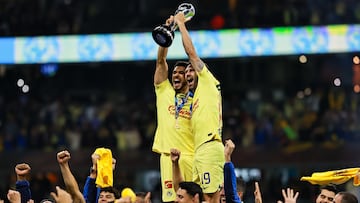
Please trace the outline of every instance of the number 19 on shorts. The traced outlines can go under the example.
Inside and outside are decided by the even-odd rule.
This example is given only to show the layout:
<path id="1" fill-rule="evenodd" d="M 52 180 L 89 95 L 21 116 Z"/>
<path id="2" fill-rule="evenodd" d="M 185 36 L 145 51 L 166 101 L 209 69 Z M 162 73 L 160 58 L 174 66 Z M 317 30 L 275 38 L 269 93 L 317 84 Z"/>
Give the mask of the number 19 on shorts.
<path id="1" fill-rule="evenodd" d="M 211 180 L 210 177 L 210 173 L 209 172 L 205 172 L 204 174 L 203 172 L 202 183 L 203 184 L 210 184 Z"/>

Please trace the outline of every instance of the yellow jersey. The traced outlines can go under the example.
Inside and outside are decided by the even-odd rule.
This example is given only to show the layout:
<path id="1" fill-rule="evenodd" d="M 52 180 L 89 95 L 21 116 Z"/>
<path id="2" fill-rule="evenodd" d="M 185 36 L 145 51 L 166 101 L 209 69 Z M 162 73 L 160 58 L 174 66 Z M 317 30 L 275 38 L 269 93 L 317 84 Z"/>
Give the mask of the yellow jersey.
<path id="1" fill-rule="evenodd" d="M 170 148 L 175 148 L 180 150 L 182 154 L 187 155 L 194 155 L 194 141 L 192 132 L 191 127 L 191 109 L 193 97 L 188 94 L 177 94 L 173 88 L 169 80 L 165 80 L 165 81 L 155 86 L 156 99 L 157 115 L 157 127 L 152 148 L 153 151 L 159 153 L 170 153 Z M 178 103 L 176 107 L 175 103 Z"/>
<path id="2" fill-rule="evenodd" d="M 198 73 L 198 84 L 194 94 L 192 110 L 192 115 L 191 122 L 193 130 L 194 136 L 194 145 L 196 149 L 202 144 L 208 141 L 213 140 L 217 140 L 222 141 L 221 135 L 222 127 L 222 100 L 220 88 L 220 83 L 212 74 L 204 64 L 203 69 Z"/>

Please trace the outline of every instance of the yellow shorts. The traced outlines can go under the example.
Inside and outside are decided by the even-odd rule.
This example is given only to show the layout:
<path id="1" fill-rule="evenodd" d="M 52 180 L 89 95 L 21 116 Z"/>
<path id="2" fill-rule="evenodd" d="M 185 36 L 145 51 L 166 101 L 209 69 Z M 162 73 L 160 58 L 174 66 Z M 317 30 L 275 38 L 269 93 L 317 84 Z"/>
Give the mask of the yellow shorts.
<path id="1" fill-rule="evenodd" d="M 203 144 L 196 150 L 194 159 L 193 176 L 193 181 L 199 184 L 203 190 L 204 193 L 214 193 L 220 189 L 223 182 L 223 167 L 225 162 L 224 153 L 224 145 L 219 141 L 211 141 Z"/>
<path id="2" fill-rule="evenodd" d="M 164 154 L 164 153 L 160 155 L 160 172 L 161 176 L 162 194 L 162 201 L 165 202 L 170 202 L 175 201 L 176 197 L 176 192 L 175 192 L 172 180 L 172 162 L 169 154 Z M 182 175 L 185 181 L 192 181 L 193 174 L 193 165 L 194 157 L 191 155 L 185 155 L 181 154 L 179 161 L 179 164 Z"/>

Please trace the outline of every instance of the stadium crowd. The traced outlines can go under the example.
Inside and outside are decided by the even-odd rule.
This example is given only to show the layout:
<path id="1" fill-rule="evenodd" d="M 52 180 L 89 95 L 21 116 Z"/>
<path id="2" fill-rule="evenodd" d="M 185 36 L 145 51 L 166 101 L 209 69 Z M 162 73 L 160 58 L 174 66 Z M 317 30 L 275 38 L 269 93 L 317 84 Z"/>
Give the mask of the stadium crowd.
<path id="1" fill-rule="evenodd" d="M 108 1 L 93 0 L 89 1 L 79 0 L 64 0 L 50 1 L 38 0 L 29 2 L 25 0 L 0 1 L 0 36 L 11 36 L 75 34 L 108 33 L 146 31 L 151 30 L 159 24 L 171 14 L 175 12 L 177 6 L 177 2 L 166 2 L 158 0 L 149 2 L 144 0 Z M 359 22 L 360 17 L 359 13 L 360 3 L 355 0 L 318 0 L 314 1 L 310 0 L 305 1 L 299 0 L 284 0 L 275 2 L 268 0 L 249 1 L 231 0 L 226 1 L 212 0 L 204 2 L 191 0 L 187 2 L 192 2 L 198 10 L 196 15 L 197 21 L 191 22 L 193 29 L 247 28 L 256 27 L 291 26 L 341 24 L 350 24 Z"/>
<path id="2" fill-rule="evenodd" d="M 39 97 L 32 94 L 21 94 L 16 97 L 8 97 L 2 94 L 0 103 L 1 109 L 0 147 L 1 151 L 42 149 L 55 150 L 64 147 L 74 150 L 85 148 L 92 148 L 104 145 L 116 150 L 143 149 L 150 148 L 153 138 L 156 123 L 155 116 L 155 101 L 150 93 L 143 93 L 149 97 L 132 97 L 123 92 L 110 92 L 106 95 L 100 96 L 91 95 L 83 96 L 77 96 L 59 95 L 55 96 L 43 95 Z M 329 90 L 317 89 L 304 91 L 303 96 L 296 94 L 286 97 L 279 101 L 271 97 L 258 99 L 245 96 L 239 92 L 224 96 L 224 128 L 223 139 L 231 138 L 238 146 L 247 147 L 258 146 L 271 147 L 286 146 L 301 142 L 308 142 L 313 144 L 331 142 L 339 144 L 343 141 L 359 141 L 359 100 L 358 95 L 341 87 L 335 87 Z"/>

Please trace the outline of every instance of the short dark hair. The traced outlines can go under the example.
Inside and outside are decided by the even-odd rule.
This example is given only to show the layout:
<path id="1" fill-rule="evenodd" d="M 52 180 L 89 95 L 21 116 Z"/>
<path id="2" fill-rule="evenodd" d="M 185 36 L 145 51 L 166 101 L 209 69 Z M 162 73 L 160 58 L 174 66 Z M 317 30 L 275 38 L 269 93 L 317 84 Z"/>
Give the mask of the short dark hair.
<path id="1" fill-rule="evenodd" d="M 190 63 L 186 61 L 177 61 L 174 66 L 174 68 L 178 66 L 182 66 L 186 68 Z"/>
<path id="2" fill-rule="evenodd" d="M 103 192 L 108 192 L 114 194 L 115 198 L 118 199 L 120 198 L 120 194 L 118 190 L 116 188 L 109 186 L 110 187 L 105 187 L 100 189 L 100 193 Z"/>
<path id="3" fill-rule="evenodd" d="M 236 180 L 237 184 L 237 190 L 238 192 L 242 192 L 245 193 L 246 189 L 246 183 L 242 177 L 238 177 Z"/>
<path id="4" fill-rule="evenodd" d="M 324 189 L 330 191 L 334 192 L 336 195 L 338 193 L 338 189 L 337 189 L 336 185 L 332 184 L 327 184 L 329 185 L 324 185 L 320 186 L 320 191 Z"/>
<path id="5" fill-rule="evenodd" d="M 143 192 L 137 192 L 135 193 L 136 197 L 141 198 L 141 200 L 137 202 L 145 203 L 143 202 L 145 202 L 145 198 L 147 193 Z"/>
<path id="6" fill-rule="evenodd" d="M 193 182 L 184 181 L 179 183 L 179 188 L 186 190 L 187 193 L 193 197 L 197 194 L 199 195 L 199 202 L 202 202 L 203 200 L 203 193 L 202 189 L 197 183 Z"/>
<path id="7" fill-rule="evenodd" d="M 349 192 L 340 192 L 336 195 L 340 195 L 342 198 L 341 203 L 358 203 L 358 201 L 357 197 L 353 194 Z"/>
<path id="8" fill-rule="evenodd" d="M 145 198 L 145 197 L 147 193 L 143 192 L 137 192 L 135 193 L 137 197 L 140 197 Z"/>

